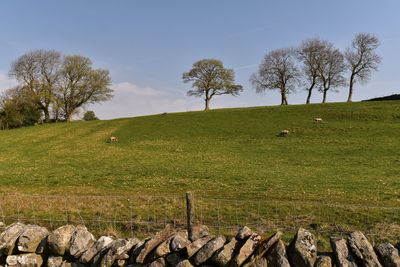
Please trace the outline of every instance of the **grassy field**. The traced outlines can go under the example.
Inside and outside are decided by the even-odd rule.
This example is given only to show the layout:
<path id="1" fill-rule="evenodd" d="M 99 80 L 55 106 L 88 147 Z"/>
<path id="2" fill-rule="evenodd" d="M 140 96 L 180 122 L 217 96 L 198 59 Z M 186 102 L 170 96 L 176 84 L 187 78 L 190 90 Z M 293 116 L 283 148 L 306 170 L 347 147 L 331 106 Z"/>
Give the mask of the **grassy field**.
<path id="1" fill-rule="evenodd" d="M 203 218 L 219 216 L 218 224 L 243 223 L 245 217 L 259 226 L 268 223 L 273 214 L 278 222 L 272 226 L 295 224 L 294 216 L 303 223 L 316 223 L 319 229 L 326 224 L 329 229 L 344 227 L 377 228 L 384 232 L 392 231 L 399 219 L 400 182 L 400 103 L 396 101 L 383 102 L 344 103 L 274 107 L 261 107 L 167 114 L 105 121 L 63 123 L 25 128 L 0 132 L 0 177 L 3 212 L 18 198 L 11 195 L 34 195 L 39 198 L 63 195 L 75 200 L 87 196 L 98 196 L 126 198 L 142 209 L 133 215 L 152 220 L 139 200 L 152 195 L 151 205 L 156 205 L 155 197 L 161 198 L 160 205 L 171 210 L 183 201 L 184 192 L 190 190 L 195 192 L 197 203 L 203 211 Z M 93 205 L 104 211 L 108 208 L 115 211 L 111 201 L 102 201 L 96 206 L 90 199 L 82 208 L 89 216 Z M 281 138 L 276 136 L 283 128 L 291 131 L 289 137 Z M 118 143 L 105 143 L 111 134 L 119 138 Z M 321 125 L 313 122 L 313 117 L 322 117 L 324 121 Z M 32 205 L 38 217 L 40 208 Z"/>

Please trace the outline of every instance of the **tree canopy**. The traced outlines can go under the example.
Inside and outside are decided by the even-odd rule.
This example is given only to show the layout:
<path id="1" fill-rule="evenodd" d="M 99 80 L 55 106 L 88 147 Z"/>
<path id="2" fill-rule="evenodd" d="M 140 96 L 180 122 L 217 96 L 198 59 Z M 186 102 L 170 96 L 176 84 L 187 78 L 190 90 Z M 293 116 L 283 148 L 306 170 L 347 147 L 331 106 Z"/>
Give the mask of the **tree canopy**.
<path id="1" fill-rule="evenodd" d="M 224 68 L 222 61 L 215 59 L 204 59 L 194 63 L 190 71 L 183 73 L 182 78 L 185 83 L 192 83 L 192 89 L 187 92 L 188 96 L 204 97 L 205 105 L 205 110 L 209 110 L 210 108 L 209 102 L 214 96 L 228 94 L 236 96 L 243 90 L 243 86 L 234 83 L 235 75 L 233 69 L 228 69 Z"/>

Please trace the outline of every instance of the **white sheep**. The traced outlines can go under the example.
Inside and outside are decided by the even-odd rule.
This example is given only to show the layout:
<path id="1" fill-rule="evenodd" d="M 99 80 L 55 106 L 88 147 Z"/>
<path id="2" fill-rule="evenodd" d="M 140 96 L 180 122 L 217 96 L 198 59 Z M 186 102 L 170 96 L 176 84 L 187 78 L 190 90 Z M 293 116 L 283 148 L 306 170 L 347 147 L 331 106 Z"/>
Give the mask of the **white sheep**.
<path id="1" fill-rule="evenodd" d="M 314 118 L 314 122 L 317 123 L 322 123 L 322 118 Z"/>

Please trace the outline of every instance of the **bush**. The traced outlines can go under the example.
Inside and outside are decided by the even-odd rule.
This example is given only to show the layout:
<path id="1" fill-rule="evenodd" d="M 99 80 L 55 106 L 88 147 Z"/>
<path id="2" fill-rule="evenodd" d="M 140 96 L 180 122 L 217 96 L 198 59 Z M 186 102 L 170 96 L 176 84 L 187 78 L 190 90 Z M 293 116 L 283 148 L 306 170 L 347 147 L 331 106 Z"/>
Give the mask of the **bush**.
<path id="1" fill-rule="evenodd" d="M 93 111 L 86 111 L 83 117 L 84 122 L 85 121 L 89 121 L 98 120 L 98 119 Z"/>

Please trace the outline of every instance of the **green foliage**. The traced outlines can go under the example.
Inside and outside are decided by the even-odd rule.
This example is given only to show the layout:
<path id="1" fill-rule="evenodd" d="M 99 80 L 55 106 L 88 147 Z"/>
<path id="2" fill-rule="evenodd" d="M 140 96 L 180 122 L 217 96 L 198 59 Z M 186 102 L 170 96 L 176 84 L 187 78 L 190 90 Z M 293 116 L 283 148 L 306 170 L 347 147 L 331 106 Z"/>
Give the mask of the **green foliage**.
<path id="1" fill-rule="evenodd" d="M 94 111 L 86 111 L 83 117 L 84 122 L 85 121 L 89 121 L 98 120 L 98 119 L 95 114 Z"/>
<path id="2" fill-rule="evenodd" d="M 187 72 L 183 73 L 182 78 L 185 83 L 192 83 L 192 89 L 187 92 L 188 96 L 193 96 L 200 97 L 204 96 L 205 100 L 205 110 L 209 110 L 209 102 L 213 96 L 218 95 L 228 94 L 236 96 L 243 90 L 242 86 L 234 83 L 234 73 L 233 69 L 228 69 L 224 68 L 222 61 L 214 59 L 204 59 L 194 63 L 191 70 Z"/>

